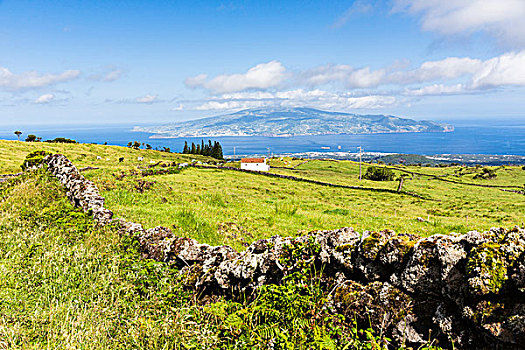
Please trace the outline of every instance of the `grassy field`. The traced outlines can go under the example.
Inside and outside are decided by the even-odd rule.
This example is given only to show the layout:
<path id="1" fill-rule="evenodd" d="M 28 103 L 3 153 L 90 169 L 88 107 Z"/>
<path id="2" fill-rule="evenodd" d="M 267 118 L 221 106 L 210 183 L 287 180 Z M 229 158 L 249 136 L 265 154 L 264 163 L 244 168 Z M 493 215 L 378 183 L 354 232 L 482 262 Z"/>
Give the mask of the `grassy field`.
<path id="1" fill-rule="evenodd" d="M 317 229 L 334 229 L 350 225 L 359 231 L 387 229 L 426 236 L 434 233 L 466 232 L 470 230 L 486 230 L 492 227 L 522 225 L 525 220 L 525 203 L 523 195 L 502 191 L 498 188 L 474 187 L 470 183 L 495 186 L 514 186 L 519 190 L 525 182 L 525 171 L 520 167 L 494 167 L 497 177 L 489 180 L 474 179 L 475 175 L 483 171 L 478 167 L 401 167 L 407 171 L 440 176 L 459 183 L 444 182 L 428 176 L 417 175 L 405 177 L 403 189 L 424 196 L 424 200 L 401 194 L 326 187 L 319 185 L 220 169 L 186 168 L 181 173 L 140 177 L 139 171 L 151 162 L 187 162 L 193 160 L 210 161 L 203 157 L 98 145 L 38 144 L 0 141 L 1 173 L 15 172 L 27 153 L 35 148 L 66 154 L 78 167 L 91 166 L 101 168 L 87 171 L 83 174 L 97 184 L 106 200 L 106 206 L 115 212 L 115 216 L 141 223 L 146 227 L 161 225 L 172 228 L 179 236 L 188 236 L 208 244 L 229 244 L 239 249 L 256 239 L 276 235 L 295 235 Z M 272 166 L 295 167 L 295 170 L 275 168 L 271 172 L 338 184 L 376 188 L 397 189 L 398 181 L 359 181 L 359 164 L 351 161 L 307 160 L 284 158 L 269 161 Z M 143 192 L 137 188 L 139 181 L 151 182 L 151 186 Z M 404 172 L 394 169 L 397 178 Z M 118 163 L 118 157 L 125 157 L 125 162 Z M 138 161 L 137 156 L 145 157 L 143 162 Z M 369 165 L 363 164 L 363 175 Z"/>
<path id="2" fill-rule="evenodd" d="M 178 271 L 171 265 L 141 259 L 136 246 L 129 237 L 120 236 L 115 227 L 97 227 L 88 215 L 72 207 L 58 181 L 44 171 L 0 182 L 0 349 L 266 349 L 270 338 L 278 349 L 384 349 L 379 336 L 369 332 L 364 340 L 351 320 L 329 312 L 324 303 L 331 288 L 322 291 L 309 276 L 260 289 L 256 298 L 242 300 L 200 300 L 184 286 Z M 139 173 L 151 162 L 186 162 L 192 159 L 209 162 L 208 158 L 108 146 L 29 143 L 0 141 L 0 174 L 17 173 L 25 156 L 31 151 L 39 149 L 66 154 L 78 167 L 99 167 L 83 174 L 96 183 L 115 215 L 151 227 L 158 225 L 170 226 L 178 235 L 191 237 L 212 244 L 230 244 L 238 249 L 258 238 L 274 235 L 293 235 L 312 230 L 352 226 L 359 231 L 387 229 L 424 235 L 487 229 L 492 226 L 523 225 L 525 206 L 524 195 L 464 184 L 474 183 L 498 186 L 524 186 L 525 171 L 518 167 L 496 168 L 497 178 L 489 180 L 473 179 L 483 169 L 458 167 L 444 168 L 406 167 L 407 171 L 444 176 L 461 184 L 439 181 L 427 176 L 405 178 L 405 189 L 430 198 L 425 200 L 403 194 L 374 192 L 366 189 L 373 187 L 395 189 L 398 182 L 377 182 L 358 179 L 358 163 L 343 161 L 271 160 L 273 166 L 297 167 L 293 170 L 273 168 L 273 172 L 340 184 L 364 186 L 364 190 L 335 188 L 223 169 L 188 168 L 176 173 L 143 177 Z M 141 181 L 149 182 L 149 186 L 140 185 Z"/>
<path id="3" fill-rule="evenodd" d="M 70 204 L 60 183 L 44 170 L 0 183 L 0 349 L 76 349 L 95 350 L 118 349 L 122 350 L 171 349 L 370 349 L 386 350 L 380 336 L 369 329 L 364 338 L 351 319 L 346 320 L 343 315 L 331 313 L 325 305 L 329 291 L 321 289 L 315 279 L 308 275 L 295 276 L 281 285 L 263 286 L 254 297 L 235 300 L 215 299 L 199 299 L 192 289 L 184 287 L 184 275 L 172 264 L 141 259 L 136 242 L 128 236 L 120 235 L 116 227 L 95 225 L 92 218 Z"/>
<path id="4" fill-rule="evenodd" d="M 170 162 L 174 161 L 179 162 L 187 162 L 193 159 L 200 160 L 206 160 L 210 158 L 197 155 L 185 155 L 174 153 L 169 153 L 152 150 L 137 150 L 126 147 L 112 146 L 107 146 L 95 144 L 79 144 L 47 143 L 40 142 L 34 143 L 0 140 L 0 174 L 13 173 L 19 172 L 21 164 L 28 153 L 35 150 L 44 150 L 53 153 L 58 153 L 66 155 L 78 168 L 89 166 L 100 167 L 108 171 L 125 171 L 136 168 L 138 166 L 145 166 L 153 162 L 161 161 Z M 144 157 L 144 161 L 139 162 L 137 157 Z M 119 163 L 120 157 L 124 157 L 124 162 Z"/>

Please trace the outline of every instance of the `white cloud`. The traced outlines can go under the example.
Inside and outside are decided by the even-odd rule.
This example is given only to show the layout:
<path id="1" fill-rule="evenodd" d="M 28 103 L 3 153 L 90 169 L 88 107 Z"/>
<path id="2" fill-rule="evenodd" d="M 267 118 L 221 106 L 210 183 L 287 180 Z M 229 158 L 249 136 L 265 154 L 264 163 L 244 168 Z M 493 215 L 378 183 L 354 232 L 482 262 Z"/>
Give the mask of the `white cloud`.
<path id="1" fill-rule="evenodd" d="M 339 83 L 346 87 L 355 89 L 366 88 L 372 88 L 387 84 L 402 85 L 434 81 L 455 79 L 466 75 L 473 74 L 482 66 L 482 61 L 477 59 L 451 57 L 437 61 L 430 61 L 422 63 L 419 67 L 411 70 L 401 70 L 395 66 L 373 70 L 369 67 L 364 67 L 359 69 L 355 69 L 348 65 L 327 65 L 321 66 L 311 69 L 299 74 L 297 81 L 308 86 L 320 86 L 335 83 Z"/>
<path id="2" fill-rule="evenodd" d="M 124 74 L 124 70 L 120 69 L 112 68 L 108 69 L 106 69 L 103 71 L 99 73 L 90 75 L 88 79 L 96 81 L 107 82 L 112 82 L 119 79 Z"/>
<path id="3" fill-rule="evenodd" d="M 449 85 L 437 84 L 426 86 L 418 89 L 406 90 L 405 95 L 415 96 L 438 95 L 445 95 L 465 93 L 467 91 L 466 87 L 462 84 Z"/>
<path id="4" fill-rule="evenodd" d="M 217 101 L 208 101 L 194 108 L 197 110 L 226 110 L 241 109 L 261 107 L 268 105 L 265 101 L 221 101 L 223 102 Z"/>
<path id="5" fill-rule="evenodd" d="M 373 6 L 370 1 L 364 0 L 356 0 L 350 8 L 349 8 L 333 23 L 332 28 L 339 28 L 343 26 L 352 19 L 355 15 L 367 13 L 372 11 L 374 7 Z"/>
<path id="6" fill-rule="evenodd" d="M 467 57 L 449 57 L 444 59 L 424 62 L 412 68 L 399 64 L 373 70 L 369 67 L 356 69 L 348 65 L 326 65 L 303 71 L 296 71 L 284 81 L 279 80 L 282 86 L 295 86 L 295 89 L 281 90 L 274 89 L 262 91 L 230 91 L 247 87 L 245 80 L 247 74 L 236 74 L 229 76 L 226 80 L 235 77 L 236 84 L 221 81 L 220 88 L 214 85 L 219 77 L 209 80 L 206 75 L 195 76 L 185 83 L 189 86 L 202 86 L 217 92 L 226 91 L 225 93 L 212 95 L 203 101 L 187 101 L 187 109 L 208 110 L 230 110 L 259 107 L 271 105 L 289 106 L 309 106 L 325 109 L 345 110 L 352 109 L 379 109 L 402 103 L 408 103 L 416 97 L 435 95 L 454 95 L 479 93 L 510 86 L 525 87 L 525 50 L 505 54 L 485 60 Z M 287 71 L 279 64 L 283 72 Z M 235 89 L 230 86 L 235 84 Z"/>
<path id="7" fill-rule="evenodd" d="M 192 77 L 186 78 L 184 81 L 185 85 L 191 88 L 194 88 L 203 87 L 208 77 L 206 74 L 199 74 L 199 75 Z"/>
<path id="8" fill-rule="evenodd" d="M 525 10 L 525 1 L 521 0 L 394 0 L 393 12 L 400 11 L 421 17 L 421 25 L 424 30 L 436 32 L 443 35 L 467 35 L 481 31 L 498 38 L 507 43 L 515 45 L 525 45 Z"/>
<path id="9" fill-rule="evenodd" d="M 345 86 L 352 89 L 375 88 L 388 85 L 403 86 L 432 82 L 442 82 L 431 86 L 447 86 L 444 82 L 451 82 L 456 83 L 448 86 L 456 86 L 458 79 L 463 79 L 464 89 L 456 91 L 458 93 L 464 90 L 495 88 L 499 86 L 511 85 L 518 86 L 525 85 L 525 50 L 520 52 L 511 52 L 489 59 L 485 61 L 468 57 L 449 57 L 442 60 L 424 62 L 419 67 L 412 69 L 400 69 L 384 68 L 373 70 L 368 67 L 356 69 L 346 65 L 335 65 L 321 66 L 302 73 L 297 81 L 311 87 L 336 83 L 341 83 Z"/>
<path id="10" fill-rule="evenodd" d="M 24 72 L 16 75 L 6 68 L 0 66 L 0 88 L 4 88 L 8 90 L 21 90 L 25 89 L 40 88 L 77 79 L 81 72 L 77 70 L 68 70 L 58 74 L 40 74 L 34 71 Z"/>
<path id="11" fill-rule="evenodd" d="M 335 82 L 341 82 L 345 81 L 348 77 L 354 70 L 351 66 L 347 65 L 324 65 L 322 66 L 316 67 L 301 74 L 299 81 L 311 86 L 317 86 Z"/>
<path id="12" fill-rule="evenodd" d="M 252 92 L 229 94 L 225 94 L 213 97 L 209 100 L 194 107 L 197 110 L 230 110 L 262 107 L 271 105 L 287 107 L 306 106 L 332 110 L 365 109 L 379 109 L 396 104 L 398 100 L 393 96 L 372 95 L 362 96 L 357 96 L 348 92 L 342 92 L 338 93 L 321 90 L 308 90 L 299 89 L 274 92 Z"/>
<path id="13" fill-rule="evenodd" d="M 442 80 L 449 80 L 458 78 L 467 75 L 475 73 L 482 65 L 482 61 L 477 59 L 450 57 L 439 61 L 431 61 L 425 62 L 419 67 L 413 70 L 407 71 L 399 71 L 391 74 L 389 79 L 392 83 L 403 84 L 419 83 L 424 82 Z"/>
<path id="14" fill-rule="evenodd" d="M 347 86 L 354 88 L 362 88 L 375 87 L 385 82 L 386 72 L 384 69 L 377 70 L 371 71 L 369 67 L 366 67 L 361 69 L 351 72 L 346 82 Z"/>
<path id="15" fill-rule="evenodd" d="M 449 75 L 441 74 L 442 77 L 451 78 L 457 77 L 469 73 L 465 82 L 451 85 L 437 84 L 427 86 L 417 89 L 407 90 L 408 95 L 427 95 L 468 93 L 508 86 L 525 86 L 525 51 L 519 52 L 511 52 L 484 61 L 478 60 L 473 60 L 462 69 L 457 66 L 453 66 L 448 69 Z"/>
<path id="16" fill-rule="evenodd" d="M 345 106 L 346 104 L 346 108 L 355 109 L 379 109 L 384 108 L 388 106 L 394 105 L 397 101 L 396 97 L 392 96 L 383 96 L 371 95 L 369 96 L 355 97 L 351 97 L 343 98 L 340 105 Z"/>
<path id="17" fill-rule="evenodd" d="M 34 101 L 35 104 L 45 104 L 49 103 L 55 99 L 55 95 L 53 94 L 46 94 L 42 95 L 36 99 Z"/>
<path id="18" fill-rule="evenodd" d="M 194 88 L 201 87 L 216 93 L 224 93 L 242 91 L 252 89 L 266 89 L 278 86 L 287 76 L 285 67 L 279 61 L 269 61 L 271 62 L 259 64 L 249 69 L 246 73 L 226 75 L 220 75 L 210 80 L 207 80 L 207 75 L 201 74 L 185 80 L 186 86 Z"/>
<path id="19" fill-rule="evenodd" d="M 517 53 L 513 52 L 502 55 L 485 61 L 480 69 L 472 76 L 471 83 L 471 88 L 476 89 L 483 89 L 501 86 L 525 86 L 525 50 Z"/>
<path id="20" fill-rule="evenodd" d="M 147 95 L 140 97 L 139 97 L 135 99 L 135 102 L 145 104 L 151 104 L 157 102 L 159 102 L 158 97 L 158 95 L 145 94 Z"/>

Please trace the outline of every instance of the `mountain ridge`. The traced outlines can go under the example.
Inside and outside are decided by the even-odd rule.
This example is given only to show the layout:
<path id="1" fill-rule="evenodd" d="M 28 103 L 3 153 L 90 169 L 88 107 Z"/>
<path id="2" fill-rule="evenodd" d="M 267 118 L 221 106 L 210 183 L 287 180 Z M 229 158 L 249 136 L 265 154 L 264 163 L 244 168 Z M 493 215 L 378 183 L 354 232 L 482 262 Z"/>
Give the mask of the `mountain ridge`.
<path id="1" fill-rule="evenodd" d="M 305 107 L 293 107 L 288 108 L 262 108 L 246 109 L 233 113 L 187 121 L 172 123 L 161 126 L 143 127 L 134 127 L 134 131 L 148 132 L 154 134 L 151 138 L 204 137 L 241 136 L 267 136 L 278 137 L 341 134 L 399 133 L 404 132 L 445 132 L 454 131 L 453 126 L 424 120 L 420 121 L 388 115 L 362 115 L 343 112 L 326 111 Z"/>

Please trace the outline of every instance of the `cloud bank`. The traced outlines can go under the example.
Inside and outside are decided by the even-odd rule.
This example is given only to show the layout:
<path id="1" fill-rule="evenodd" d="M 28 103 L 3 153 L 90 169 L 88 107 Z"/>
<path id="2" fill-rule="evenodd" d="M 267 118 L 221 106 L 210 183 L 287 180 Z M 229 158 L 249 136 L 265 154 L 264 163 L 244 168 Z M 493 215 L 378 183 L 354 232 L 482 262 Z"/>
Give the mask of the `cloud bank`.
<path id="1" fill-rule="evenodd" d="M 143 104 L 151 104 L 157 102 L 159 102 L 158 97 L 158 95 L 156 95 L 146 94 L 145 96 L 139 97 L 135 99 L 135 102 Z"/>
<path id="2" fill-rule="evenodd" d="M 393 12 L 403 12 L 420 17 L 421 25 L 423 30 L 435 32 L 445 36 L 456 35 L 468 35 L 478 32 L 484 32 L 496 38 L 507 45 L 522 47 L 525 43 L 525 1 L 521 0 L 394 0 Z"/>
<path id="3" fill-rule="evenodd" d="M 504 88 L 525 86 L 525 50 L 514 52 L 510 52 L 485 60 L 468 57 L 448 57 L 441 60 L 426 61 L 415 67 L 400 67 L 393 66 L 376 69 L 367 66 L 356 68 L 349 65 L 324 65 L 301 71 L 290 72 L 282 63 L 275 61 L 258 64 L 245 73 L 225 75 L 209 78 L 207 74 L 202 74 L 186 79 L 186 85 L 195 88 L 200 88 L 209 92 L 210 96 L 205 102 L 195 105 L 196 110 L 225 110 L 258 107 L 270 104 L 291 105 L 306 105 L 332 109 L 376 109 L 394 105 L 409 98 L 428 96 L 485 93 Z M 293 87 L 288 90 L 282 90 L 283 86 Z"/>
<path id="4" fill-rule="evenodd" d="M 0 66 L 0 88 L 8 90 L 15 90 L 32 89 L 45 87 L 60 83 L 67 82 L 78 78 L 80 74 L 80 70 L 67 70 L 61 73 L 55 74 L 40 74 L 35 71 L 31 71 L 15 74 L 6 68 Z"/>
<path id="5" fill-rule="evenodd" d="M 285 67 L 279 61 L 271 61 L 266 63 L 262 63 L 250 68 L 247 72 L 243 73 L 227 75 L 220 75 L 210 80 L 206 74 L 200 74 L 194 77 L 187 78 L 185 81 L 186 86 L 193 88 L 203 88 L 218 93 L 224 93 L 240 91 L 251 89 L 266 89 L 278 86 L 287 76 Z"/>

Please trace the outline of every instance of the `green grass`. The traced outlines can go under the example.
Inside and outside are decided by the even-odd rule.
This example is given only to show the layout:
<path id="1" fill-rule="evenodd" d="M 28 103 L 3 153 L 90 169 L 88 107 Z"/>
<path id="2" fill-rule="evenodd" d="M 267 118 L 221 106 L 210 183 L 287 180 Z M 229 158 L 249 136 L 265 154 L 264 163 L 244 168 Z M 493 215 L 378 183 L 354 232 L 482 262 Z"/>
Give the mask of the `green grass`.
<path id="1" fill-rule="evenodd" d="M 108 205 L 119 216 L 142 223 L 147 227 L 161 225 L 175 228 L 179 235 L 186 235 L 209 244 L 230 244 L 237 248 L 243 243 L 277 234 L 293 236 L 303 232 L 321 229 L 334 229 L 350 225 L 359 231 L 370 230 L 392 229 L 396 231 L 424 235 L 455 232 L 464 233 L 470 230 L 485 230 L 495 226 L 509 227 L 522 224 L 525 212 L 525 203 L 522 195 L 500 191 L 494 188 L 483 188 L 443 182 L 424 177 L 406 180 L 405 190 L 421 194 L 433 200 L 422 200 L 405 195 L 326 187 L 318 185 L 225 170 L 190 168 L 178 174 L 148 177 L 148 181 L 156 181 L 154 188 L 140 195 L 133 190 L 133 183 L 138 179 L 131 176 L 116 182 L 91 171 L 87 175 L 96 182 L 112 184 L 102 190 Z M 322 175 L 298 171 L 294 175 L 318 180 L 355 185 L 361 184 L 355 176 L 357 166 L 349 162 L 341 163 L 319 162 L 320 166 L 331 167 L 317 170 Z M 217 234 L 217 227 L 224 222 L 234 222 L 252 234 L 233 241 L 230 236 Z M 371 181 L 362 181 L 362 186 L 394 188 L 398 182 L 378 183 Z M 511 168 L 507 173 L 523 179 L 525 172 L 519 168 Z M 344 175 L 334 175 L 333 168 Z M 425 222 L 417 221 L 418 217 L 424 218 Z"/>
<path id="2" fill-rule="evenodd" d="M 78 168 L 89 166 L 99 167 L 108 171 L 127 170 L 134 169 L 138 166 L 145 167 L 153 162 L 163 161 L 164 162 L 188 162 L 194 159 L 204 161 L 213 159 L 207 157 L 196 155 L 186 155 L 175 153 L 169 153 L 152 150 L 137 150 L 125 147 L 115 146 L 107 146 L 95 144 L 73 144 L 51 143 L 36 142 L 36 143 L 0 140 L 0 174 L 15 173 L 21 171 L 20 167 L 27 154 L 35 150 L 44 150 L 53 153 L 58 153 L 66 155 Z M 119 163 L 119 157 L 124 157 L 124 162 Z M 144 161 L 138 161 L 137 157 L 144 157 Z M 101 156 L 101 160 L 96 158 Z"/>
<path id="3" fill-rule="evenodd" d="M 40 176 L 32 176 L 1 184 L 0 227 L 0 349 L 154 349 L 179 348 L 181 340 L 187 339 L 187 344 L 203 348 L 212 344 L 214 338 L 209 336 L 208 316 L 192 303 L 191 295 L 181 289 L 172 270 L 168 265 L 139 260 L 136 250 L 112 228 L 96 228 L 91 218 L 71 206 L 65 198 L 62 186 L 45 174 Z"/>
<path id="4" fill-rule="evenodd" d="M 390 229 L 401 232 L 423 235 L 455 232 L 464 233 L 470 230 L 483 231 L 495 226 L 511 227 L 525 222 L 525 202 L 522 195 L 501 191 L 497 188 L 485 188 L 440 181 L 427 176 L 414 175 L 405 178 L 403 190 L 422 195 L 432 200 L 421 200 L 406 195 L 337 188 L 226 170 L 189 168 L 177 174 L 149 176 L 143 179 L 154 182 L 153 187 L 140 194 L 135 187 L 141 177 L 137 168 L 146 166 L 150 161 L 185 162 L 194 156 L 98 145 L 42 144 L 0 141 L 0 157 L 7 160 L 0 165 L 1 172 L 14 172 L 28 152 L 40 148 L 65 154 L 79 167 L 94 166 L 101 169 L 85 171 L 84 175 L 95 182 L 106 199 L 106 205 L 118 217 L 143 224 L 147 228 L 160 225 L 172 228 L 178 236 L 188 236 L 208 244 L 228 244 L 239 249 L 256 239 L 279 235 L 293 236 L 309 231 L 350 226 L 359 231 Z M 271 160 L 269 164 L 281 166 L 297 166 L 295 170 L 272 168 L 272 172 L 344 185 L 396 189 L 398 181 L 358 181 L 359 164 L 349 161 L 309 160 L 284 158 Z M 483 168 L 448 167 L 443 168 L 408 166 L 399 167 L 410 171 L 434 175 L 446 175 L 446 179 L 467 183 L 489 184 L 500 186 L 522 186 L 525 182 L 525 171 L 518 167 L 496 167 L 497 178 L 488 180 L 473 179 Z M 241 232 L 228 232 L 228 223 L 234 223 Z M 123 173 L 130 175 L 120 180 L 115 176 Z M 136 156 L 144 156 L 145 162 L 137 162 Z M 125 162 L 119 163 L 114 160 L 125 156 Z M 398 170 L 394 170 L 397 178 L 403 173 Z M 366 172 L 367 164 L 363 164 L 362 171 Z M 97 154 L 103 158 L 97 161 Z M 196 158 L 205 161 L 204 157 Z M 419 216 L 424 222 L 418 221 Z"/>
<path id="5" fill-rule="evenodd" d="M 237 349 L 264 348 L 270 336 L 293 348 L 351 343 L 357 348 L 372 348 L 377 340 L 373 337 L 362 343 L 351 320 L 327 313 L 324 303 L 328 291 L 319 289 L 312 279 L 285 282 L 281 285 L 264 287 L 255 299 L 211 302 L 198 301 L 192 291 L 184 288 L 179 271 L 172 265 L 140 259 L 136 245 L 128 236 L 121 237 L 115 227 L 96 228 L 92 219 L 67 201 L 63 187 L 47 173 L 42 171 L 38 174 L 26 175 L 0 184 L 0 349 Z M 66 154 L 78 167 L 91 166 L 100 168 L 83 173 L 96 183 L 115 215 L 150 227 L 161 225 L 172 228 L 177 235 L 190 237 L 209 244 L 230 244 L 239 250 L 255 239 L 278 235 L 297 235 L 307 231 L 352 226 L 359 231 L 389 229 L 422 235 L 487 229 L 493 226 L 523 225 L 525 213 L 523 195 L 498 190 L 443 182 L 422 176 L 406 179 L 404 189 L 427 196 L 433 200 L 423 200 L 401 194 L 334 188 L 228 170 L 188 168 L 178 173 L 140 177 L 138 166 L 144 167 L 149 161 L 180 162 L 197 157 L 142 150 L 94 145 L 33 144 L 0 141 L 0 173 L 16 173 L 28 152 L 39 149 Z M 358 181 L 358 163 L 343 161 L 311 161 L 300 165 L 295 170 L 277 169 L 271 171 L 329 182 L 370 187 L 395 188 L 398 182 Z M 525 181 L 525 171 L 518 167 L 497 168 L 497 178 L 490 180 L 473 179 L 478 168 L 433 168 L 405 167 L 409 170 L 438 175 L 445 174 L 457 181 L 520 187 Z M 135 187 L 139 179 L 154 182 L 151 188 L 140 194 Z M 137 162 L 136 156 L 145 156 L 146 162 Z M 316 315 L 314 324 L 306 313 Z M 292 159 L 286 165 L 302 163 Z M 119 179 L 116 175 L 123 173 L 130 175 Z M 417 217 L 423 217 L 427 222 L 418 222 Z M 125 156 L 126 162 L 115 161 Z M 290 307 L 298 312 L 289 313 Z M 271 314 L 274 318 L 260 317 Z"/>
<path id="6" fill-rule="evenodd" d="M 334 314 L 325 305 L 329 291 L 321 289 L 318 283 L 308 274 L 291 274 L 293 278 L 278 286 L 264 286 L 255 297 L 235 300 L 198 300 L 192 290 L 184 287 L 184 277 L 175 266 L 165 263 L 140 259 L 136 241 L 127 236 L 120 236 L 117 227 L 97 227 L 88 215 L 75 208 L 66 200 L 64 190 L 58 182 L 43 170 L 36 174 L 30 174 L 0 184 L 0 349 L 86 349 L 90 350 L 123 349 L 267 349 L 270 340 L 276 349 L 333 349 L 351 346 L 355 349 L 385 349 L 379 336 L 369 329 L 363 338 L 355 323 L 339 314 Z M 185 226 L 204 229 L 191 211 L 181 211 L 179 215 Z M 312 263 L 307 250 L 300 255 L 289 253 L 296 259 L 305 259 L 297 266 L 305 266 L 306 262 Z M 203 196 L 202 200 L 219 207 L 223 206 L 222 200 L 212 196 Z M 296 215 L 294 207 L 276 207 L 284 215 Z"/>

